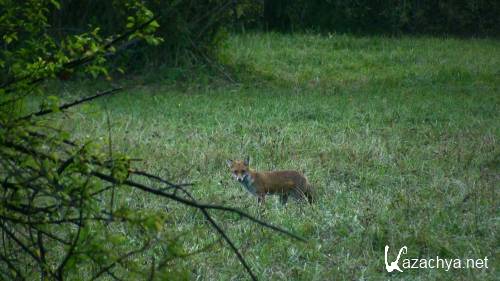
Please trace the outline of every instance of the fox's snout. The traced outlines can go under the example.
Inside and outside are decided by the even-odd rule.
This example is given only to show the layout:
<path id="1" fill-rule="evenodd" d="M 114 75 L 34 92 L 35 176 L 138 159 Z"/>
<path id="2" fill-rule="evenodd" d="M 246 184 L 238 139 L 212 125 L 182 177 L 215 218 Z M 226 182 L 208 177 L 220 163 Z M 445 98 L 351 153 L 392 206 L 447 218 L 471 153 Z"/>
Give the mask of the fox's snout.
<path id="1" fill-rule="evenodd" d="M 243 182 L 245 179 L 246 175 L 244 174 L 242 175 L 234 175 L 235 179 L 239 182 Z"/>

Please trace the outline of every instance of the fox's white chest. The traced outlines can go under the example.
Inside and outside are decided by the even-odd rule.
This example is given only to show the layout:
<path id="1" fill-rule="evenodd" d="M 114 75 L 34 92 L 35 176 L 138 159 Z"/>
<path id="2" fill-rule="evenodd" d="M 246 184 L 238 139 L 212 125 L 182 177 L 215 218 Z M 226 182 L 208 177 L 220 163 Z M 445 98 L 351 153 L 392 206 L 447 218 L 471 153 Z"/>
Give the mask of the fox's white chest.
<path id="1" fill-rule="evenodd" d="M 254 195 L 256 195 L 256 190 L 253 179 L 249 176 L 248 176 L 244 178 L 244 179 L 241 183 L 245 188 L 247 191 Z"/>

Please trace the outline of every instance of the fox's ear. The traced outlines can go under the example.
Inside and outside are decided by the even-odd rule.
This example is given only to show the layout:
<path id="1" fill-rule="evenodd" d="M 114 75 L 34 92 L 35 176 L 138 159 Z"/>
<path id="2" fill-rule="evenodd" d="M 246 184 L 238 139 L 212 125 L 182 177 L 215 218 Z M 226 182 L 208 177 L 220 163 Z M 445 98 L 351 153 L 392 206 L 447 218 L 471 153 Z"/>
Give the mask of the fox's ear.
<path id="1" fill-rule="evenodd" d="M 230 168 L 232 166 L 233 162 L 234 161 L 229 159 L 227 160 L 226 161 L 227 164 Z"/>
<path id="2" fill-rule="evenodd" d="M 250 161 L 249 156 L 247 156 L 244 161 L 244 165 L 248 166 L 249 164 L 249 159 Z"/>

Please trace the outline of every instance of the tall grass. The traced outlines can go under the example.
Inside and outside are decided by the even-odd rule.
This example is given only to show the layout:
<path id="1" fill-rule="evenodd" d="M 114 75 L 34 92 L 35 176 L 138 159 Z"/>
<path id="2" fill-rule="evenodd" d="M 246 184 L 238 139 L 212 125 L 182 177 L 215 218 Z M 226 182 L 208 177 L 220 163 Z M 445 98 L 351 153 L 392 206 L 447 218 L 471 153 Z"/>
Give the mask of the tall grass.
<path id="1" fill-rule="evenodd" d="M 107 110 L 112 124 L 112 143 L 115 148 L 145 160 L 137 166 L 174 180 L 196 182 L 193 192 L 200 200 L 237 207 L 292 230 L 308 239 L 307 244 L 293 241 L 227 215 L 217 216 L 262 280 L 493 280 L 498 277 L 499 233 L 498 185 L 500 177 L 500 42 L 493 40 L 465 40 L 441 38 L 399 38 L 301 35 L 282 35 L 269 33 L 232 36 L 219 55 L 235 82 L 214 79 L 204 71 L 160 70 L 133 80 L 137 87 L 122 94 L 98 102 L 90 108 L 78 109 L 67 123 L 79 138 L 107 138 Z M 256 170 L 293 169 L 303 171 L 318 190 L 318 201 L 312 206 L 291 202 L 284 208 L 275 200 L 268 200 L 260 212 L 254 199 L 232 180 L 225 159 L 242 158 L 249 155 Z M 391 258 L 402 245 L 409 247 L 407 257 L 480 258 L 489 257 L 489 269 L 414 269 L 399 273 L 387 273 L 384 268 L 384 245 L 391 246 Z M 184 262 L 192 270 L 191 280 L 237 280 L 248 278 L 231 251 L 219 245 Z M 193 250 L 198 249 L 213 235 L 201 228 L 204 219 L 183 209 L 168 209 L 176 219 L 179 232 L 191 230 L 183 238 L 183 247 Z M 143 208 L 160 209 L 165 207 L 163 202 L 150 200 L 138 193 L 124 196 L 120 200 Z M 71 91 L 84 91 L 95 86 L 72 85 Z"/>

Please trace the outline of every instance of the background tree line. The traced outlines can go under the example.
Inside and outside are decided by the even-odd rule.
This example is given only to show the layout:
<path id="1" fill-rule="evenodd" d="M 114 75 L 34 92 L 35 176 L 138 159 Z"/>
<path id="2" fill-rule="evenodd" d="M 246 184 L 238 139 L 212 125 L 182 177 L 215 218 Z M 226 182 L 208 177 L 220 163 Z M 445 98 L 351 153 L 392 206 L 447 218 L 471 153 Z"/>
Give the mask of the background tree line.
<path id="1" fill-rule="evenodd" d="M 265 1 L 265 17 L 264 21 L 268 28 L 280 30 L 296 30 L 311 29 L 320 31 L 335 32 L 372 33 L 401 34 L 425 34 L 471 35 L 475 36 L 482 35 L 498 36 L 500 32 L 500 2 L 491 0 L 446 0 L 442 1 L 420 0 L 358 0 L 354 1 L 342 0 L 299 0 L 293 1 L 278 0 L 274 1 Z"/>
<path id="2" fill-rule="evenodd" d="M 254 30 L 297 31 L 342 32 L 362 34 L 376 33 L 393 35 L 414 34 L 473 36 L 498 36 L 500 32 L 500 2 L 492 0 L 448 0 L 442 1 L 420 0 L 358 0 L 354 1 L 340 0 L 268 0 L 264 1 L 250 0 L 206 0 L 172 1 L 145 0 L 144 2 L 159 18 L 158 35 L 167 40 L 158 48 L 140 44 L 122 52 L 122 58 L 128 66 L 135 66 L 150 62 L 177 64 L 188 61 L 199 60 L 201 54 L 210 56 L 229 31 Z M 127 15 L 124 9 L 117 9 L 117 1 L 86 1 L 66 0 L 61 2 L 60 10 L 53 8 L 48 18 L 55 36 L 61 36 L 77 33 L 85 29 L 89 24 L 97 25 L 106 33 L 116 33 Z"/>

